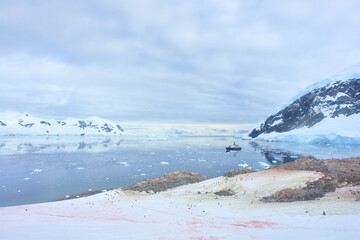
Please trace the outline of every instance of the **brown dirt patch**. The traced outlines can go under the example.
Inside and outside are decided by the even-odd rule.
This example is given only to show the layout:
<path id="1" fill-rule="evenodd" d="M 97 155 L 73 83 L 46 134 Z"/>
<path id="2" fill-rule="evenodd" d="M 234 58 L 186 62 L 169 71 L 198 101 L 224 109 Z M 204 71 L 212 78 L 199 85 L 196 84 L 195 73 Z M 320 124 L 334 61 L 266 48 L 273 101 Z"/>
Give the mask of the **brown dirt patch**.
<path id="1" fill-rule="evenodd" d="M 306 200 L 313 200 L 322 197 L 327 193 L 335 191 L 335 189 L 339 187 L 360 185 L 360 157 L 355 158 L 339 159 L 329 159 L 325 160 L 313 159 L 299 159 L 295 161 L 281 165 L 271 166 L 272 169 L 301 170 L 315 171 L 324 173 L 326 175 L 317 181 L 313 182 L 309 182 L 305 188 L 297 189 L 285 189 L 277 192 L 270 196 L 262 198 L 262 201 L 267 202 L 288 202 Z"/>
<path id="2" fill-rule="evenodd" d="M 237 175 L 244 174 L 246 174 L 251 173 L 256 171 L 253 170 L 249 167 L 243 167 L 245 168 L 238 169 L 234 169 L 227 172 L 222 175 L 225 177 L 233 177 Z"/>
<path id="3" fill-rule="evenodd" d="M 124 190 L 130 190 L 149 193 L 154 192 L 154 193 L 163 191 L 183 185 L 200 182 L 209 179 L 209 177 L 204 176 L 197 173 L 193 173 L 182 171 L 178 171 L 180 172 L 175 172 L 165 175 L 161 178 L 157 178 L 145 180 L 122 188 Z"/>

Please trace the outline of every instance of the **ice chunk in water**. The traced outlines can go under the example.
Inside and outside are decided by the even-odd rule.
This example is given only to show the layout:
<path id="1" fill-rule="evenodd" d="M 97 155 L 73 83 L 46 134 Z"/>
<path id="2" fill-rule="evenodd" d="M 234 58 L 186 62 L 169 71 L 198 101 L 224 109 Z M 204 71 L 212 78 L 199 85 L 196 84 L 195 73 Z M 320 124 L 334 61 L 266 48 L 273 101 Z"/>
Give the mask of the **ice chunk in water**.
<path id="1" fill-rule="evenodd" d="M 244 163 L 240 163 L 242 164 L 238 164 L 239 167 L 244 168 L 248 166 L 248 164 Z"/>
<path id="2" fill-rule="evenodd" d="M 265 168 L 265 169 L 270 167 L 270 165 L 264 162 L 258 162 L 261 166 Z"/>

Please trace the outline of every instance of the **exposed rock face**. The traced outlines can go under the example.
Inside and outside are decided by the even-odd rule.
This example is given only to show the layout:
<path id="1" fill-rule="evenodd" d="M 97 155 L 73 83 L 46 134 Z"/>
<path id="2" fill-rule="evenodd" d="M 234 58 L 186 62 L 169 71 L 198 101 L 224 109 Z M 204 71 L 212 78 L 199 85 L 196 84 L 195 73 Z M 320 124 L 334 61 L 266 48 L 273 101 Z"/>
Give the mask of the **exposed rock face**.
<path id="1" fill-rule="evenodd" d="M 148 193 L 153 192 L 159 192 L 163 191 L 183 185 L 200 182 L 210 178 L 201 175 L 197 173 L 191 173 L 183 171 L 178 171 L 165 175 L 161 178 L 156 178 L 142 181 L 122 188 L 124 190 L 130 190 L 142 192 L 144 191 Z"/>
<path id="2" fill-rule="evenodd" d="M 248 137 L 255 138 L 264 133 L 278 132 L 279 133 L 286 132 L 306 126 L 307 127 L 311 127 L 323 120 L 325 118 L 334 118 L 340 115 L 351 116 L 349 115 L 360 113 L 360 79 L 357 78 L 353 79 L 338 81 L 316 89 L 302 96 L 275 114 L 267 118 L 259 127 L 254 129 L 250 133 Z"/>
<path id="3" fill-rule="evenodd" d="M 35 124 L 33 123 L 24 123 L 24 120 L 23 119 L 19 119 L 18 123 L 19 125 L 25 127 L 30 128 Z M 4 126 L 6 126 L 5 124 Z"/>
<path id="4" fill-rule="evenodd" d="M 46 121 L 40 121 L 40 123 L 46 125 L 50 126 L 52 124 Z"/>
<path id="5" fill-rule="evenodd" d="M 323 197 L 326 193 L 334 191 L 337 187 L 360 185 L 360 157 L 356 158 L 319 160 L 320 159 L 299 159 L 295 161 L 281 165 L 277 165 L 270 167 L 273 169 L 298 170 L 307 170 L 321 172 L 326 176 L 315 182 L 308 183 L 305 188 L 297 189 L 284 189 L 268 197 L 264 197 L 262 200 L 266 202 L 286 202 L 306 200 L 313 200 L 317 198 Z"/>
<path id="6" fill-rule="evenodd" d="M 113 129 L 110 125 L 106 123 L 107 124 L 105 124 L 102 126 L 101 127 L 102 130 L 106 132 L 111 132 Z"/>
<path id="7" fill-rule="evenodd" d="M 122 132 L 124 132 L 124 131 L 120 125 L 116 125 L 116 126 L 118 129 L 119 130 Z"/>
<path id="8" fill-rule="evenodd" d="M 66 122 L 62 121 L 56 121 L 59 125 L 64 126 L 66 125 Z"/>

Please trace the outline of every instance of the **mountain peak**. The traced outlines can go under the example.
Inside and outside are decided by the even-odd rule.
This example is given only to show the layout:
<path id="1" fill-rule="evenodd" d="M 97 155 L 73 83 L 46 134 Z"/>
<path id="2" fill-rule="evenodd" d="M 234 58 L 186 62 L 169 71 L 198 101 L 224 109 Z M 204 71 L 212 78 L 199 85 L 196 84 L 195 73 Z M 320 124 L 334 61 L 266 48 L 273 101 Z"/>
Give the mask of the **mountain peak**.
<path id="1" fill-rule="evenodd" d="M 269 117 L 258 127 L 252 130 L 248 136 L 251 138 L 267 138 L 271 135 L 272 137 L 279 134 L 288 135 L 298 129 L 304 129 L 310 134 L 311 131 L 305 129 L 312 129 L 318 133 L 317 125 L 326 119 L 329 124 L 329 119 L 354 117 L 357 118 L 360 116 L 360 92 L 360 73 L 347 73 L 345 74 L 338 74 L 312 85 L 300 92 L 300 94 L 293 98 L 294 100 L 279 111 Z M 335 134 L 341 135 L 341 124 L 337 130 L 323 128 L 321 134 L 326 134 L 331 131 Z"/>

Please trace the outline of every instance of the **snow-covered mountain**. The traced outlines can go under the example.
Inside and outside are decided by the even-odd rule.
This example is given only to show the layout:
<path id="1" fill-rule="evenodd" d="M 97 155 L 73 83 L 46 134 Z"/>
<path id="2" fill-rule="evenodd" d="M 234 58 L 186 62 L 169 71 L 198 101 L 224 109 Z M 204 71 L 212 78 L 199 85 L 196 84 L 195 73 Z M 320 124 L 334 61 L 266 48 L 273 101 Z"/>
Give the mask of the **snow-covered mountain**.
<path id="1" fill-rule="evenodd" d="M 360 143 L 360 74 L 356 73 L 348 73 L 334 76 L 312 85 L 302 91 L 294 98 L 292 102 L 284 107 L 279 111 L 269 117 L 256 128 L 249 132 L 248 138 L 253 139 L 276 141 L 289 141 L 339 143 Z"/>
<path id="2" fill-rule="evenodd" d="M 26 113 L 22 114 L 14 112 L 4 112 L 0 114 L 0 135 L 81 135 L 122 135 L 123 129 L 119 124 L 97 117 L 92 117 L 85 119 L 79 119 L 69 118 L 61 120 L 37 118 Z"/>

